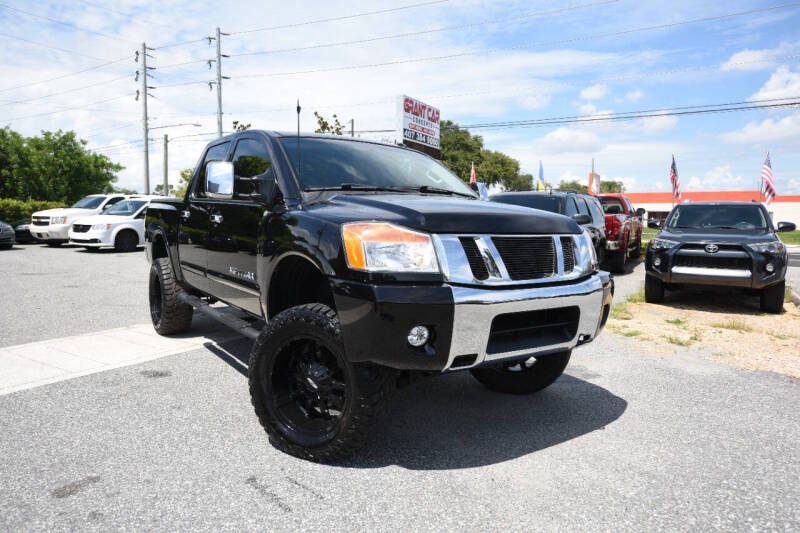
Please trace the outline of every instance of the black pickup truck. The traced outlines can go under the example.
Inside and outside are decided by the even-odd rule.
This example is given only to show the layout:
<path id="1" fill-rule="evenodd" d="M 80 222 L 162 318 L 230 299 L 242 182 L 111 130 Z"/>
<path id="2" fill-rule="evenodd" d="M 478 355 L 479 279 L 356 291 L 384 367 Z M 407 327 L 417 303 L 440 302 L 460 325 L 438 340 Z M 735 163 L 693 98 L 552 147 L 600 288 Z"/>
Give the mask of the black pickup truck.
<path id="1" fill-rule="evenodd" d="M 256 414 L 276 448 L 315 461 L 337 461 L 360 446 L 378 417 L 389 387 L 409 381 L 409 377 L 467 369 L 490 390 L 519 394 L 537 392 L 553 382 L 564 372 L 574 346 L 592 341 L 604 324 L 611 306 L 613 284 L 607 273 L 598 270 L 591 238 L 570 218 L 528 208 L 481 201 L 462 181 L 434 159 L 404 147 L 337 137 L 245 131 L 213 141 L 203 150 L 185 198 L 152 202 L 146 213 L 146 248 L 151 267 L 149 290 L 151 316 L 156 331 L 165 335 L 188 331 L 194 310 L 210 314 L 254 340 L 249 366 L 249 387 Z M 230 307 L 244 316 L 231 316 Z"/>

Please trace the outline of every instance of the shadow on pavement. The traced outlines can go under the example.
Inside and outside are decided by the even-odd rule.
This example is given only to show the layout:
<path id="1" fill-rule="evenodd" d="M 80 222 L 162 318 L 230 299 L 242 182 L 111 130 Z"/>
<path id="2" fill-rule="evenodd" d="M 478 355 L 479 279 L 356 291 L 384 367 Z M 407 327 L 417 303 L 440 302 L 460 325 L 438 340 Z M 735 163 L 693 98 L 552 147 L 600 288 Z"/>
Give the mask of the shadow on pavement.
<path id="1" fill-rule="evenodd" d="M 677 290 L 667 290 L 662 304 L 676 309 L 683 309 L 725 314 L 732 313 L 746 315 L 764 314 L 760 309 L 760 301 L 758 293 L 743 289 L 728 287 L 685 287 Z"/>
<path id="2" fill-rule="evenodd" d="M 377 428 L 371 441 L 353 457 L 336 466 L 350 468 L 377 468 L 394 465 L 414 470 L 441 470 L 467 468 L 499 463 L 530 454 L 604 428 L 619 418 L 627 408 L 627 402 L 604 388 L 568 374 L 563 375 L 556 383 L 540 393 L 528 396 L 507 395 L 490 392 L 482 386 L 466 371 L 424 379 L 391 395 L 384 424 Z M 210 351 L 241 374 L 246 377 L 250 342 L 244 339 L 219 346 L 205 345 Z"/>

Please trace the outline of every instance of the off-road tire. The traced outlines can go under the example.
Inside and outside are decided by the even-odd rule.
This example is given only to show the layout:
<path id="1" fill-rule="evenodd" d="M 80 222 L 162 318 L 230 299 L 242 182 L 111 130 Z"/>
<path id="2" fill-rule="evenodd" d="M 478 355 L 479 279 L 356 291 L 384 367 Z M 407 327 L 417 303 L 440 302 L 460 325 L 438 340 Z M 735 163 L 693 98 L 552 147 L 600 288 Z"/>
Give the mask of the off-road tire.
<path id="1" fill-rule="evenodd" d="M 306 460 L 324 463 L 336 462 L 352 454 L 366 442 L 373 428 L 382 417 L 392 370 L 365 363 L 355 364 L 347 360 L 341 335 L 341 328 L 337 312 L 323 304 L 315 303 L 296 306 L 283 311 L 270 320 L 252 347 L 249 363 L 249 386 L 252 403 L 259 421 L 268 435 L 270 443 L 281 451 Z M 273 373 L 281 357 L 292 357 L 283 354 L 289 343 L 299 339 L 312 339 L 334 356 L 345 382 L 345 399 L 341 415 L 330 430 L 311 436 L 293 428 L 283 419 L 275 400 L 276 389 L 272 380 L 282 380 L 282 375 Z"/>
<path id="2" fill-rule="evenodd" d="M 117 252 L 130 252 L 135 250 L 139 243 L 139 238 L 137 233 L 132 230 L 122 230 L 115 236 L 114 247 Z"/>
<path id="3" fill-rule="evenodd" d="M 761 290 L 760 299 L 760 309 L 765 312 L 774 314 L 778 314 L 782 311 L 785 295 L 785 280 L 773 285 L 765 288 Z"/>
<path id="4" fill-rule="evenodd" d="M 659 303 L 663 301 L 665 292 L 665 287 L 663 282 L 659 279 L 650 275 L 646 275 L 645 280 L 645 301 L 648 303 Z"/>
<path id="5" fill-rule="evenodd" d="M 622 249 L 608 252 L 607 256 L 610 270 L 614 273 L 625 273 L 625 268 L 627 261 L 627 249 L 623 247 Z"/>
<path id="6" fill-rule="evenodd" d="M 9 244 L 6 244 L 0 245 L 0 250 L 7 250 L 12 248 L 13 247 L 13 243 Z"/>
<path id="7" fill-rule="evenodd" d="M 46 245 L 49 247 L 59 247 L 64 243 L 60 242 L 46 242 Z"/>
<path id="8" fill-rule="evenodd" d="M 488 367 L 472 369 L 470 371 L 479 382 L 489 389 L 496 392 L 521 395 L 535 393 L 547 387 L 557 380 L 563 373 L 570 359 L 571 350 L 538 357 L 532 366 L 526 367 L 524 362 L 520 364 L 519 370 L 513 371 L 516 365 L 509 367 Z"/>
<path id="9" fill-rule="evenodd" d="M 169 258 L 157 258 L 152 262 L 149 283 L 149 297 L 151 316 L 154 328 L 159 335 L 167 335 L 183 333 L 190 329 L 193 315 L 193 307 L 179 300 L 179 295 L 182 291 L 175 278 Z"/>

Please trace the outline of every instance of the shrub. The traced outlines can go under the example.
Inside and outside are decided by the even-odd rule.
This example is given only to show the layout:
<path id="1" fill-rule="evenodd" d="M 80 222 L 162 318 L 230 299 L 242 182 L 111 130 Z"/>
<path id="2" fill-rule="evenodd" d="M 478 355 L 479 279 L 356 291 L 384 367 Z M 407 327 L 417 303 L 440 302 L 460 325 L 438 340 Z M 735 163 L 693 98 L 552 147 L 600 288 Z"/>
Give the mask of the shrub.
<path id="1" fill-rule="evenodd" d="M 25 201 L 13 199 L 6 199 L 0 198 L 0 220 L 7 222 L 29 219 L 34 212 L 56 208 L 63 207 L 64 203 L 58 202 L 31 200 Z"/>

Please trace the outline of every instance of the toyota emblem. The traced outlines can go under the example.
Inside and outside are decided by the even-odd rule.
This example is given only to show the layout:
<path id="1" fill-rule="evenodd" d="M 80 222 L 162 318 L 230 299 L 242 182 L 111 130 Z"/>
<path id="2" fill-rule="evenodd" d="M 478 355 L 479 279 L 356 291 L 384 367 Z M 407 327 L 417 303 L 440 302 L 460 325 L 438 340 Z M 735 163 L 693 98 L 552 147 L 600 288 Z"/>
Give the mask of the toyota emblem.
<path id="1" fill-rule="evenodd" d="M 719 251 L 719 246 L 715 244 L 709 244 L 705 246 L 705 251 L 708 253 L 715 253 Z"/>

